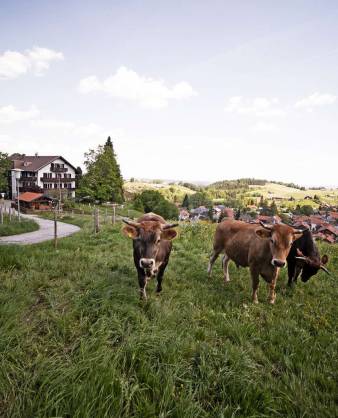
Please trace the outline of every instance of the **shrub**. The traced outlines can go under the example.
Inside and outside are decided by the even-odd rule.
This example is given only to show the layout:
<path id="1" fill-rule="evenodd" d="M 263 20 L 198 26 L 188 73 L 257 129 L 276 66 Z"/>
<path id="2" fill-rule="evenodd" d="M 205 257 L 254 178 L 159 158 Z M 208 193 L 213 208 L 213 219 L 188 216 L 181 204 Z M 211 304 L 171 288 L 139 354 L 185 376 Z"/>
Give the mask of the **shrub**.
<path id="1" fill-rule="evenodd" d="M 135 197 L 134 202 L 134 209 L 145 212 L 146 213 L 153 212 L 167 219 L 178 219 L 178 210 L 176 206 L 172 203 L 166 200 L 158 191 L 150 190 L 145 190 L 140 194 Z"/>

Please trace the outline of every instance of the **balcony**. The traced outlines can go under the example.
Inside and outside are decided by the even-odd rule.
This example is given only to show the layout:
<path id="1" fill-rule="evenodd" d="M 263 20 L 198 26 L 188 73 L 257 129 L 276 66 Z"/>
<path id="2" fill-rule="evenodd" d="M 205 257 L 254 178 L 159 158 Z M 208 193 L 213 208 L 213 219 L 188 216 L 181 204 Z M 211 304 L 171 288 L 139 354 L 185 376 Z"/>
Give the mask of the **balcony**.
<path id="1" fill-rule="evenodd" d="M 61 167 L 51 166 L 50 170 L 51 172 L 60 173 L 64 173 L 68 171 L 68 168 L 64 167 Z"/>
<path id="2" fill-rule="evenodd" d="M 19 188 L 19 192 L 21 193 L 25 192 L 29 192 L 42 193 L 42 189 L 39 187 L 35 185 L 33 186 L 20 186 Z"/>
<path id="3" fill-rule="evenodd" d="M 37 176 L 21 176 L 19 180 L 21 182 L 36 182 L 37 180 Z"/>
<path id="4" fill-rule="evenodd" d="M 45 183 L 64 183 L 75 182 L 75 178 L 56 178 L 40 177 L 40 181 L 41 181 Z"/>

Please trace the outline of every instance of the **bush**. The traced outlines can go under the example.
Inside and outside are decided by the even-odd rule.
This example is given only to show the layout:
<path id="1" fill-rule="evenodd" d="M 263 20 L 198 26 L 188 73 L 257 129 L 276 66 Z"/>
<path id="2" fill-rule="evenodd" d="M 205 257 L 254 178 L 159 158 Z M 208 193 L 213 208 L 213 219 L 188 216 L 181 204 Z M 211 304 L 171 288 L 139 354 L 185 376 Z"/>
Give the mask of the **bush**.
<path id="1" fill-rule="evenodd" d="M 313 209 L 311 205 L 303 205 L 300 209 L 301 214 L 303 214 L 307 216 L 312 215 L 314 214 Z"/>
<path id="2" fill-rule="evenodd" d="M 172 203 L 166 200 L 158 191 L 150 190 L 145 190 L 140 194 L 135 197 L 134 202 L 134 209 L 141 211 L 146 213 L 153 212 L 167 219 L 178 219 L 178 210 L 176 206 Z"/>
<path id="3" fill-rule="evenodd" d="M 204 192 L 198 192 L 190 196 L 190 203 L 191 207 L 196 208 L 200 206 L 204 206 L 207 207 L 212 205 L 211 199 L 209 199 L 208 195 Z"/>

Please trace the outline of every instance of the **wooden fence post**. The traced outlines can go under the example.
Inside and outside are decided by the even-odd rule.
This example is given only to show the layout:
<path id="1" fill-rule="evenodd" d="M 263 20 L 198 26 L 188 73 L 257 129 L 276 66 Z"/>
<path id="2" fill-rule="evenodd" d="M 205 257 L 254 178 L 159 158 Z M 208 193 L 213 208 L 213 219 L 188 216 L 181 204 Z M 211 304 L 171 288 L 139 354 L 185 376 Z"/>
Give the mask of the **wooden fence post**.
<path id="1" fill-rule="evenodd" d="M 54 247 L 56 250 L 57 246 L 57 217 L 56 208 L 54 211 Z"/>
<path id="2" fill-rule="evenodd" d="M 3 206 L 1 206 L 0 209 L 0 223 L 3 224 L 4 222 L 3 210 Z"/>
<path id="3" fill-rule="evenodd" d="M 99 226 L 99 211 L 96 207 L 93 212 L 94 228 L 94 232 L 95 234 L 99 232 L 100 227 Z"/>
<path id="4" fill-rule="evenodd" d="M 12 209 L 13 208 L 9 207 L 9 221 L 11 224 L 12 216 Z"/>
<path id="5" fill-rule="evenodd" d="M 116 219 L 116 204 L 111 205 L 113 206 L 113 211 L 112 220 L 112 224 L 115 225 Z"/>
<path id="6" fill-rule="evenodd" d="M 104 222 L 106 225 L 107 221 L 107 207 L 105 210 Z"/>

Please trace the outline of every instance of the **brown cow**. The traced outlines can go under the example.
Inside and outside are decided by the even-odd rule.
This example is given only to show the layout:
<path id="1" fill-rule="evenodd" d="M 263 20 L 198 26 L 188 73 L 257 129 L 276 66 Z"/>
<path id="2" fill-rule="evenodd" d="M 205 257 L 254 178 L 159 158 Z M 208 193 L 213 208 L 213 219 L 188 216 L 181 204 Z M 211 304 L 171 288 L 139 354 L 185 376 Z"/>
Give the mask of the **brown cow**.
<path id="1" fill-rule="evenodd" d="M 211 275 L 212 266 L 220 253 L 224 251 L 223 263 L 224 277 L 225 282 L 229 282 L 228 264 L 231 259 L 238 265 L 236 266 L 249 267 L 251 275 L 253 292 L 252 297 L 254 303 L 258 303 L 258 299 L 257 294 L 259 282 L 259 275 L 261 275 L 266 282 L 270 284 L 269 301 L 272 305 L 275 301 L 275 288 L 280 267 L 284 267 L 286 263 L 286 258 L 290 250 L 292 243 L 302 235 L 302 231 L 298 230 L 286 225 L 281 224 L 275 225 L 266 225 L 261 223 L 261 226 L 256 225 L 234 220 L 226 220 L 217 225 L 214 241 L 214 249 L 210 259 L 208 270 L 209 275 Z"/>
<path id="2" fill-rule="evenodd" d="M 122 220 L 127 224 L 122 230 L 125 235 L 133 239 L 133 249 L 134 263 L 137 270 L 141 298 L 146 298 L 146 286 L 148 281 L 153 277 L 157 276 L 157 293 L 161 292 L 162 288 L 162 281 L 165 269 L 168 263 L 172 247 L 172 239 L 176 237 L 177 233 L 173 228 L 179 224 L 167 224 L 165 220 L 159 215 L 153 213 L 149 213 L 140 217 L 136 222 L 127 220 Z"/>

